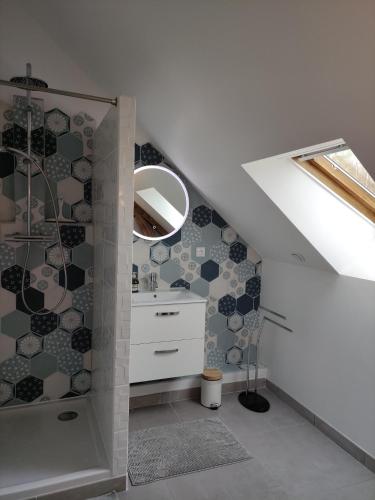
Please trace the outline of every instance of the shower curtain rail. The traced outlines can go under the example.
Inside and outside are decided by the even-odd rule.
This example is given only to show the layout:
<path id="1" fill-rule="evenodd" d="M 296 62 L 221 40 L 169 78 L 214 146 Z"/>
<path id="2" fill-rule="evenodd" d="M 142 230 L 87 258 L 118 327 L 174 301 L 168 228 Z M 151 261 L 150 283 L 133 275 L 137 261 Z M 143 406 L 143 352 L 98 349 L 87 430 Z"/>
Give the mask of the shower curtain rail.
<path id="1" fill-rule="evenodd" d="M 20 89 L 38 92 L 48 93 L 62 95 L 70 97 L 100 102 L 110 104 L 116 106 L 117 104 L 117 98 L 109 98 L 80 93 L 62 90 L 45 87 L 41 87 L 19 83 L 9 81 L 0 79 L 0 85 L 19 88 Z"/>

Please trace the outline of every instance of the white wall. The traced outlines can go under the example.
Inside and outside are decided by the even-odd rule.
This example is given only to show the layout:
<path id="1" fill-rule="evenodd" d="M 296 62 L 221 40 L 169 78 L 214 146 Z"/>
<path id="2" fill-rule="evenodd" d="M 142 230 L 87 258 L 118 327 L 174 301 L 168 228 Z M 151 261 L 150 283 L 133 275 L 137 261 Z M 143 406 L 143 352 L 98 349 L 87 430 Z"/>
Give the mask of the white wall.
<path id="1" fill-rule="evenodd" d="M 261 1 L 251 0 L 122 0 L 80 0 L 72 1 L 50 0 L 12 0 L 36 18 L 59 46 L 64 48 L 107 92 L 136 95 L 138 120 L 152 136 L 154 140 L 180 170 L 231 225 L 235 227 L 246 241 L 253 243 L 260 254 L 274 259 L 292 262 L 290 251 L 309 252 L 316 266 L 324 267 L 318 256 L 293 227 L 280 217 L 257 191 L 239 165 L 245 162 L 342 137 L 348 142 L 365 166 L 374 169 L 373 155 L 375 130 L 374 109 L 375 69 L 375 2 L 371 0 L 267 0 Z"/>
<path id="2" fill-rule="evenodd" d="M 58 46 L 45 30 L 35 19 L 31 13 L 27 13 L 19 2 L 5 1 L 0 2 L 0 78 L 8 81 L 11 77 L 25 75 L 27 61 L 32 63 L 33 75 L 46 81 L 51 88 L 61 89 L 90 94 L 106 96 L 106 94 L 63 49 Z M 98 124 L 111 105 L 61 96 L 40 93 L 33 95 L 44 99 L 46 110 L 60 106 L 69 114 L 75 114 L 81 111 L 85 111 L 96 119 Z M 0 86 L 0 100 L 10 102 L 11 96 L 15 93 L 21 93 L 25 91 Z M 55 22 L 59 22 L 57 18 Z"/>
<path id="3" fill-rule="evenodd" d="M 276 384 L 374 457 L 375 454 L 375 282 L 339 276 L 331 272 L 319 271 L 296 265 L 265 260 L 263 266 L 262 285 L 262 304 L 288 316 L 288 325 L 295 331 L 291 335 L 269 324 L 265 331 L 261 357 L 268 368 L 269 379 Z"/>

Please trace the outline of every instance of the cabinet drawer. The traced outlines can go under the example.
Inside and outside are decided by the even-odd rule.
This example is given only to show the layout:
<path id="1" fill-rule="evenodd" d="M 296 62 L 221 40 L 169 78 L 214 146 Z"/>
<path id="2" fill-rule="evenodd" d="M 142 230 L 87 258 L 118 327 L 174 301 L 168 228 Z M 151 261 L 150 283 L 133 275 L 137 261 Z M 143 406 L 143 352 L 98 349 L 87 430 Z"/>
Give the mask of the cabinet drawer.
<path id="1" fill-rule="evenodd" d="M 204 339 L 191 339 L 178 341 L 142 344 L 130 346 L 130 383 L 171 378 L 202 373 L 204 362 Z"/>
<path id="2" fill-rule="evenodd" d="M 176 340 L 180 340 L 204 337 L 205 329 L 205 321 L 206 303 L 194 303 L 190 304 L 156 305 L 141 307 L 132 307 L 131 333 L 130 344 L 138 344 L 154 342 L 162 342 Z"/>

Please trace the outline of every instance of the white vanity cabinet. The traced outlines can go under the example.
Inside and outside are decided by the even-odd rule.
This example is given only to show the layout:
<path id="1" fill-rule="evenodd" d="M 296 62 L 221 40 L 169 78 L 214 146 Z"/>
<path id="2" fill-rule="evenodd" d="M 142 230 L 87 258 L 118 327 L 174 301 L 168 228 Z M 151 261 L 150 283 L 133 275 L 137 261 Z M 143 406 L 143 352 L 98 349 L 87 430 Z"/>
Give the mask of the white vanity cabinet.
<path id="1" fill-rule="evenodd" d="M 138 294 L 133 298 L 132 309 L 130 348 L 130 383 L 140 382 L 185 376 L 201 373 L 204 366 L 204 347 L 206 300 L 190 292 L 180 291 L 155 292 L 150 292 Z"/>

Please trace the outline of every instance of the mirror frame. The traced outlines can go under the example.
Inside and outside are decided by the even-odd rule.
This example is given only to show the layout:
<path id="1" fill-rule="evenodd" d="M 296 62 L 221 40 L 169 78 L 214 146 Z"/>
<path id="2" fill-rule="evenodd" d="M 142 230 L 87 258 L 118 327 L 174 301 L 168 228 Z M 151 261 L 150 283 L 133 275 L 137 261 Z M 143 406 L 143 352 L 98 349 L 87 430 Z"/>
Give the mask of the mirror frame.
<path id="1" fill-rule="evenodd" d="M 180 230 L 184 224 L 188 216 L 189 210 L 189 197 L 188 192 L 184 183 L 177 174 L 170 169 L 166 167 L 159 165 L 148 165 L 134 169 L 134 177 L 138 172 L 150 169 L 156 169 L 164 171 L 169 174 L 173 176 L 179 183 L 182 189 L 185 196 L 186 205 L 185 212 L 183 216 L 183 221 L 180 227 L 171 232 L 164 236 L 159 236 L 155 237 L 145 236 L 139 233 L 133 229 L 133 234 L 139 238 L 146 240 L 153 241 L 159 241 L 170 238 Z M 134 188 L 133 193 L 135 189 L 135 180 L 134 182 Z"/>

